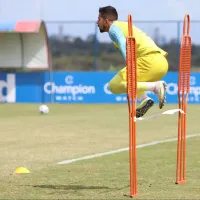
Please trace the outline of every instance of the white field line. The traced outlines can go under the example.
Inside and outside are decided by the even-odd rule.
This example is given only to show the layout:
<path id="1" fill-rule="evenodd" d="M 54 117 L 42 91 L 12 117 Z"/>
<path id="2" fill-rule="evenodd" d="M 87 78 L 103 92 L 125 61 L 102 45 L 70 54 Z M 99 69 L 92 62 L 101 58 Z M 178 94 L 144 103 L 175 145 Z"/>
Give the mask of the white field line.
<path id="1" fill-rule="evenodd" d="M 125 148 L 123 148 L 107 152 L 95 154 L 94 155 L 90 155 L 78 158 L 66 160 L 56 163 L 60 165 L 63 164 L 68 164 L 83 160 L 85 160 L 99 157 L 107 155 L 109 155 L 122 152 L 130 150 L 129 149 L 129 147 Z M 176 138 L 170 138 L 172 139 L 161 140 L 152 142 L 139 145 L 136 146 L 136 148 L 143 148 L 149 146 L 157 145 L 158 144 L 170 142 L 175 141 L 178 139 Z M 188 135 L 187 138 L 197 137 L 200 136 L 200 134 L 195 134 L 191 135 Z"/>

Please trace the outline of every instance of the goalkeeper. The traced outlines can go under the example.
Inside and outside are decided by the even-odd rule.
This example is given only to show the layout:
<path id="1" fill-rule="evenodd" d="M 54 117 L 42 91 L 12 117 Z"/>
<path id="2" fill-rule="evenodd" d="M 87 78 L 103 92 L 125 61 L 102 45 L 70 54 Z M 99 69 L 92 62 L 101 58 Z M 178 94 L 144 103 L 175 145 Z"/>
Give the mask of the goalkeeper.
<path id="1" fill-rule="evenodd" d="M 147 96 L 146 91 L 150 91 L 155 93 L 159 100 L 159 107 L 161 110 L 164 105 L 166 97 L 166 83 L 161 80 L 166 74 L 168 70 L 168 63 L 166 58 L 168 54 L 163 50 L 156 45 L 152 39 L 137 27 L 133 26 L 133 31 L 136 42 L 137 69 L 137 84 L 138 98 L 140 103 L 136 110 L 136 117 L 141 117 L 153 106 L 154 102 L 151 98 Z M 105 7 L 99 8 L 99 14 L 97 24 L 101 33 L 108 32 L 110 38 L 113 42 L 115 46 L 119 49 L 123 56 L 124 60 L 126 60 L 126 38 L 128 35 L 128 22 L 118 21 L 118 14 L 115 8 L 111 6 L 107 6 Z M 109 82 L 109 87 L 110 91 L 114 94 L 121 94 L 126 93 L 127 89 L 126 87 L 127 83 L 126 78 L 126 66 L 118 72 Z"/>

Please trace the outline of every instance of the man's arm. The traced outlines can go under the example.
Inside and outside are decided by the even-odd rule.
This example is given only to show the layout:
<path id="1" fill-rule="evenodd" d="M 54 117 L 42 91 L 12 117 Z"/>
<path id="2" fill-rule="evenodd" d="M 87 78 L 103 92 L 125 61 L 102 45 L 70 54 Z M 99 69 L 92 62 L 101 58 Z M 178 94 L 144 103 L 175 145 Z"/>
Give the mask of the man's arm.
<path id="1" fill-rule="evenodd" d="M 126 39 L 120 27 L 116 26 L 114 24 L 110 27 L 109 34 L 109 35 L 112 41 L 117 43 L 117 44 L 120 48 L 120 50 L 124 58 L 125 61 L 126 59 Z"/>

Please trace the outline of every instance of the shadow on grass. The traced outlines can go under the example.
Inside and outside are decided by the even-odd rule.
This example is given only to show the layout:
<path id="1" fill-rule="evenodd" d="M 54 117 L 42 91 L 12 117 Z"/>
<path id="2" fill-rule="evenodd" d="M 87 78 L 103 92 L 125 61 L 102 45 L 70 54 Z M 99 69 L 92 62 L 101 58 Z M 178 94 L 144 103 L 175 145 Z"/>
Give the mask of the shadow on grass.
<path id="1" fill-rule="evenodd" d="M 100 189 L 110 189 L 109 187 L 97 186 L 91 186 L 75 185 L 25 185 L 27 186 L 31 186 L 35 188 L 43 188 L 48 189 L 63 190 L 91 190 L 95 189 L 93 190 Z"/>

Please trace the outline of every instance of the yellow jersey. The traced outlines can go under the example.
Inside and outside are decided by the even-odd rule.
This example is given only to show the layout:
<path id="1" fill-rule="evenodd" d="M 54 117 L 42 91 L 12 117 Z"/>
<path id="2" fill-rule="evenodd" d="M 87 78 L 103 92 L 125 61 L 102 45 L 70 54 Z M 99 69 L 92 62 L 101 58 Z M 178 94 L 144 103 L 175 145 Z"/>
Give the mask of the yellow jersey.
<path id="1" fill-rule="evenodd" d="M 145 33 L 138 28 L 133 25 L 132 30 L 133 28 L 133 36 L 135 37 L 136 43 L 136 51 L 137 57 L 141 57 L 146 55 L 152 52 L 159 52 L 164 56 L 166 57 L 169 54 L 157 46 L 153 40 Z M 128 37 L 128 22 L 124 22 L 116 21 L 111 25 L 109 32 L 109 35 L 115 46 L 119 49 L 121 49 L 123 55 L 125 58 L 125 51 L 126 51 L 125 47 L 126 37 Z"/>

